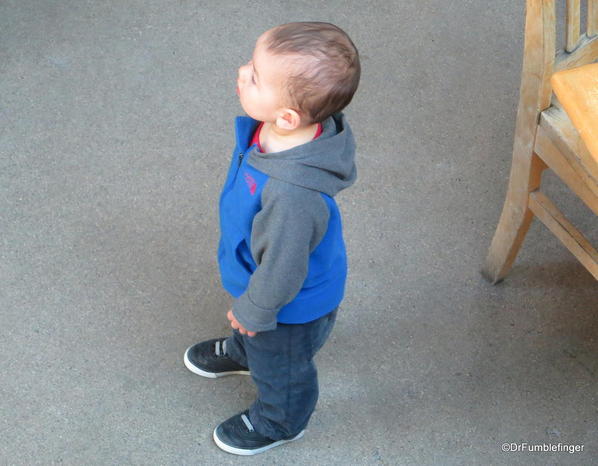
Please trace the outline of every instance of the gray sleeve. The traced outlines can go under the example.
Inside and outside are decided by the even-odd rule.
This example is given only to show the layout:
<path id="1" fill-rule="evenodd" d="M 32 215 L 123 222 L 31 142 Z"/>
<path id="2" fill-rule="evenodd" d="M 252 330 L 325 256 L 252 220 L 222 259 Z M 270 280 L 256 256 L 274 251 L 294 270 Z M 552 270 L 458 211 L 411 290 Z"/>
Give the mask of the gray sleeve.
<path id="1" fill-rule="evenodd" d="M 257 332 L 273 330 L 278 326 L 276 316 L 282 307 L 293 300 L 300 291 L 307 276 L 309 256 L 321 241 L 327 230 L 330 213 L 327 204 L 319 192 L 296 186 L 270 178 L 262 192 L 262 209 L 254 216 L 251 238 L 251 252 L 257 267 L 252 275 L 245 293 L 233 302 L 233 315 L 247 330 Z"/>

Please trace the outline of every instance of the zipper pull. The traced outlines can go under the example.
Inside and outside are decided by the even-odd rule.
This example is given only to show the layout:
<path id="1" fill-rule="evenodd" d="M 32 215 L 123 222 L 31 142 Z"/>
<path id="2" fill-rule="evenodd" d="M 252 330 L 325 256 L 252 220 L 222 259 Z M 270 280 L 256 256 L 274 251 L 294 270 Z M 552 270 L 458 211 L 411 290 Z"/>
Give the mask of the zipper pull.
<path id="1" fill-rule="evenodd" d="M 241 164 L 244 156 L 245 155 L 241 152 L 239 156 L 238 165 L 239 168 Z"/>

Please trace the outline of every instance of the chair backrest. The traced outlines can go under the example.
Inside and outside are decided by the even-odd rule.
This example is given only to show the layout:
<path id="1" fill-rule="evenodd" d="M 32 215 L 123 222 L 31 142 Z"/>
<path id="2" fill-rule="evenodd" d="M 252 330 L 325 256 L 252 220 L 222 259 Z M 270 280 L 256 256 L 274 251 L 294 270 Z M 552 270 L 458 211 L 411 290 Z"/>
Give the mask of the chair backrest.
<path id="1" fill-rule="evenodd" d="M 541 80 L 538 110 L 542 111 L 550 106 L 552 90 L 550 84 L 550 79 L 553 73 L 559 71 L 591 63 L 598 60 L 598 0 L 527 0 L 526 7 L 526 19 L 524 64 L 523 75 L 527 72 L 538 73 Z M 555 2 L 565 2 L 564 29 L 564 44 L 556 44 L 557 29 L 556 8 Z M 585 31 L 582 34 L 581 14 L 582 2 L 587 3 Z"/>
<path id="2" fill-rule="evenodd" d="M 552 92 L 550 78 L 554 72 L 591 63 L 598 60 L 598 0 L 587 0 L 587 19 L 586 32 L 582 35 L 580 22 L 581 0 L 526 0 L 526 11 L 524 50 L 520 92 L 515 133 L 514 151 L 528 153 L 532 150 L 540 113 L 552 105 Z M 555 5 L 557 1 L 566 2 L 565 27 L 565 44 L 557 48 L 556 39 L 556 30 Z"/>
<path id="3" fill-rule="evenodd" d="M 598 59 L 598 0 L 582 0 L 586 2 L 587 10 L 586 30 L 585 33 L 581 34 L 581 0 L 566 0 L 565 31 L 566 40 L 562 49 L 557 50 L 555 61 L 555 71 L 558 71 L 586 64 L 591 63 Z M 554 1 L 545 3 L 554 3 Z"/>

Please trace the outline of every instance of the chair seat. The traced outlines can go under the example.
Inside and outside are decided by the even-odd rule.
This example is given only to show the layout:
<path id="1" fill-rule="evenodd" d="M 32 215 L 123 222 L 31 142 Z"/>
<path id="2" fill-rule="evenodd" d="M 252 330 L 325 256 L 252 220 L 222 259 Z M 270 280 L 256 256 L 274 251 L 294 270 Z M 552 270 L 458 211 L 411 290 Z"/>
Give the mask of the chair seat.
<path id="1" fill-rule="evenodd" d="M 587 65 L 558 72 L 552 75 L 551 82 L 553 90 L 563 108 L 579 134 L 587 149 L 584 155 L 586 159 L 581 161 L 593 172 L 598 165 L 598 62 Z"/>
<path id="2" fill-rule="evenodd" d="M 570 188 L 598 216 L 598 163 L 591 164 L 587 162 L 593 159 L 590 155 L 578 132 L 563 109 L 554 105 L 541 113 L 535 140 L 534 151 Z"/>

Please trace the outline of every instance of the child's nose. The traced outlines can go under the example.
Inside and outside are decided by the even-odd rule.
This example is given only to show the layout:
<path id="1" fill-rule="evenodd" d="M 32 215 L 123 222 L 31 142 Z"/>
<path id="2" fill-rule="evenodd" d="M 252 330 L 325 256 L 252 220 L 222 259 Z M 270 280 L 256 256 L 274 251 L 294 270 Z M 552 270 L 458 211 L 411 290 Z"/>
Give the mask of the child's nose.
<path id="1" fill-rule="evenodd" d="M 239 80 L 243 82 L 244 80 L 245 82 L 247 71 L 246 73 L 247 65 L 244 65 L 240 67 L 238 72 Z"/>

